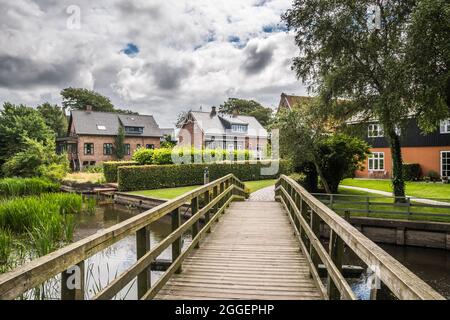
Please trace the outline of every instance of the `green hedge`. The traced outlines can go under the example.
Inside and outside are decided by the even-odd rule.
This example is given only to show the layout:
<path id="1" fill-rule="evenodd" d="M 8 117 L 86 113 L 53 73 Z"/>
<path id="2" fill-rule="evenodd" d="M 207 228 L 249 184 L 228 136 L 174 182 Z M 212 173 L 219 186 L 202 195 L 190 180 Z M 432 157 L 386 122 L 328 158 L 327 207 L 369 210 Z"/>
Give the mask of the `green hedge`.
<path id="1" fill-rule="evenodd" d="M 123 166 L 128 166 L 137 165 L 138 163 L 134 161 L 111 161 L 107 162 L 103 162 L 103 170 L 105 178 L 106 183 L 114 183 L 118 181 L 117 177 L 118 173 L 117 171 L 118 167 Z"/>
<path id="2" fill-rule="evenodd" d="M 421 169 L 420 164 L 415 163 L 411 164 L 409 164 L 405 163 L 404 165 L 403 163 L 403 176 L 405 181 L 416 181 L 420 179 L 421 175 Z"/>
<path id="3" fill-rule="evenodd" d="M 270 161 L 254 162 L 213 163 L 207 164 L 158 165 L 132 166 L 123 166 L 118 169 L 118 175 L 119 191 L 145 190 L 162 188 L 177 187 L 203 184 L 203 177 L 204 169 L 208 167 L 210 175 L 210 182 L 231 173 L 232 173 L 241 180 L 245 181 L 254 180 L 272 179 L 277 177 L 281 174 L 288 174 L 292 172 L 292 168 L 291 163 L 282 159 L 279 163 L 279 169 L 276 175 L 261 175 L 261 168 L 269 166 Z"/>

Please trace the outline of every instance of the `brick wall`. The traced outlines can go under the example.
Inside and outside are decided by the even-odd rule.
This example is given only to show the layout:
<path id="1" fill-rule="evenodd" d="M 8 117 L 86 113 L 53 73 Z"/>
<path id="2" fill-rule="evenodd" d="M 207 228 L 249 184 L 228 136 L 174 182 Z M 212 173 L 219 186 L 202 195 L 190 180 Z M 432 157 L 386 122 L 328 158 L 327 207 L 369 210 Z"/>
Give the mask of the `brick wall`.
<path id="1" fill-rule="evenodd" d="M 204 146 L 204 136 L 202 131 L 198 126 L 197 124 L 191 121 L 190 121 L 184 125 L 181 129 L 179 133 L 179 146 L 184 147 L 192 147 L 200 149 Z"/>
<path id="2" fill-rule="evenodd" d="M 105 161 L 117 160 L 114 154 L 112 155 L 103 155 L 103 143 L 111 143 L 114 147 L 115 140 L 115 136 L 79 136 L 78 141 L 78 157 L 82 166 L 84 161 L 95 161 L 97 165 Z M 144 147 L 148 144 L 153 144 L 156 149 L 160 147 L 160 137 L 125 137 L 124 144 L 130 144 L 130 155 L 125 155 L 124 160 L 130 160 L 133 153 L 137 148 L 139 143 L 140 147 Z M 84 155 L 84 143 L 94 143 L 94 155 Z"/>

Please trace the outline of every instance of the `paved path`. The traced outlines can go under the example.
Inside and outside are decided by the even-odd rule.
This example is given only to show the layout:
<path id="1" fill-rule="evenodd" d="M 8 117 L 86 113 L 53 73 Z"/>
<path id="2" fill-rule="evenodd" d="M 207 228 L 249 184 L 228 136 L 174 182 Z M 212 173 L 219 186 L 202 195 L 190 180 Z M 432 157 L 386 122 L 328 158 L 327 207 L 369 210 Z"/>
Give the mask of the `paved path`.
<path id="1" fill-rule="evenodd" d="M 275 199 L 275 187 L 273 186 L 268 186 L 270 187 L 266 187 L 259 190 L 250 194 L 248 201 L 274 201 Z"/>
<path id="2" fill-rule="evenodd" d="M 174 274 L 157 295 L 155 299 L 248 299 L 254 300 L 275 299 L 300 300 L 321 299 L 321 294 L 309 273 L 309 266 L 306 258 L 301 251 L 299 243 L 293 232 L 293 228 L 285 211 L 281 204 L 275 201 L 255 202 L 233 202 L 224 215 L 197 249 L 184 261 L 181 274 Z"/>
<path id="3" fill-rule="evenodd" d="M 339 187 L 347 189 L 366 192 L 385 196 L 391 197 L 393 196 L 391 192 L 387 192 L 378 190 L 371 189 L 359 187 L 350 186 L 346 186 L 340 185 Z M 450 202 L 445 202 L 428 199 L 421 198 L 417 198 L 412 196 L 405 196 L 416 202 L 426 204 L 435 205 L 450 206 Z"/>

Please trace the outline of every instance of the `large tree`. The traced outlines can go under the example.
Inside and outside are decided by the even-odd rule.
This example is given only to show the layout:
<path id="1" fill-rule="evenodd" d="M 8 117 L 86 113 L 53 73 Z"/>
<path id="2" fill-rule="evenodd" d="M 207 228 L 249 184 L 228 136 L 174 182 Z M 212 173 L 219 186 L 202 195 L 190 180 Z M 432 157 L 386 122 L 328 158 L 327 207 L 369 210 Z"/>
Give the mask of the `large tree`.
<path id="1" fill-rule="evenodd" d="M 416 116 L 420 124 L 433 122 L 448 115 L 441 105 L 427 105 L 427 112 L 414 100 L 410 61 L 408 57 L 408 38 L 412 15 L 419 0 L 388 1 L 364 0 L 356 2 L 352 0 L 295 0 L 292 9 L 288 10 L 283 17 L 290 29 L 296 32 L 295 40 L 300 50 L 300 55 L 294 59 L 294 68 L 299 78 L 309 85 L 311 90 L 318 92 L 329 107 L 338 107 L 347 111 L 347 115 L 356 114 L 362 119 L 376 119 L 383 124 L 385 134 L 390 145 L 393 162 L 392 182 L 395 196 L 404 197 L 405 192 L 402 169 L 402 158 L 400 141 L 397 129 L 403 125 L 406 119 L 412 115 Z M 369 23 L 368 9 L 372 6 L 379 12 L 379 23 Z M 336 102 L 338 97 L 349 99 L 342 104 Z"/>
<path id="2" fill-rule="evenodd" d="M 64 112 L 63 109 L 56 105 L 52 105 L 48 102 L 38 106 L 37 109 L 42 116 L 47 126 L 52 129 L 57 137 L 62 137 L 67 135 L 68 125 L 67 117 Z"/>
<path id="3" fill-rule="evenodd" d="M 22 105 L 16 105 L 9 103 L 4 103 L 3 108 L 0 112 L 0 166 L 1 166 L 14 155 L 20 151 L 22 151 L 26 138 L 31 139 L 40 143 L 45 143 L 54 140 L 54 134 L 51 129 L 47 126 L 42 116 L 36 109 Z"/>
<path id="4" fill-rule="evenodd" d="M 234 98 L 230 98 L 219 106 L 219 113 L 226 114 L 230 114 L 237 113 L 241 115 L 246 115 L 255 117 L 261 124 L 265 127 L 270 124 L 272 117 L 272 109 L 264 107 L 260 103 L 253 100 L 249 100 Z"/>
<path id="5" fill-rule="evenodd" d="M 62 90 L 61 95 L 63 99 L 62 105 L 73 110 L 85 110 L 86 106 L 90 105 L 94 111 L 109 112 L 113 112 L 115 111 L 114 107 L 109 98 L 106 97 L 94 91 L 83 88 L 74 88 L 70 87 Z"/>

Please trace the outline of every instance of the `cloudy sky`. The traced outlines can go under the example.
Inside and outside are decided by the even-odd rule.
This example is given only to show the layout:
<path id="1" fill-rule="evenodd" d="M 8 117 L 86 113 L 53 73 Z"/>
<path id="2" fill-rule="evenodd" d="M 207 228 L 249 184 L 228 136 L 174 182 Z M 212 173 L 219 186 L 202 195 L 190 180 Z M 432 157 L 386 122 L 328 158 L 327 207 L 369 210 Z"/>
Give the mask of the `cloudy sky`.
<path id="1" fill-rule="evenodd" d="M 69 0 L 0 0 L 0 102 L 25 103 L 34 106 L 45 101 L 61 104 L 60 90 L 68 86 L 89 88 L 109 97 L 117 107 L 130 109 L 145 114 L 153 114 L 162 126 L 171 126 L 180 111 L 202 107 L 205 111 L 212 105 L 218 105 L 229 97 L 252 98 L 272 108 L 277 106 L 281 92 L 302 94 L 306 91 L 290 69 L 292 60 L 297 53 L 292 34 L 287 33 L 279 16 L 291 6 L 291 0 L 126 0 Z"/>

